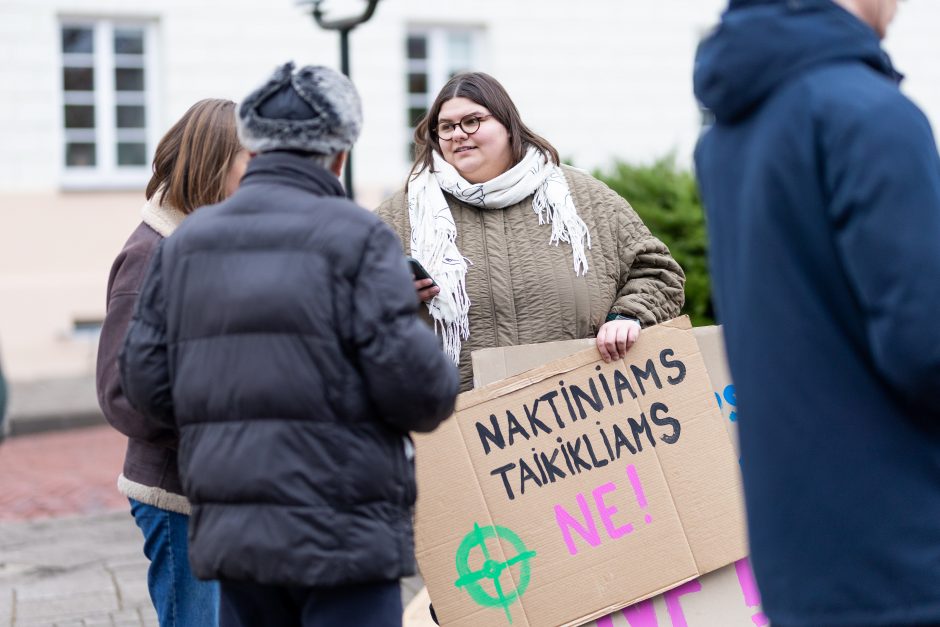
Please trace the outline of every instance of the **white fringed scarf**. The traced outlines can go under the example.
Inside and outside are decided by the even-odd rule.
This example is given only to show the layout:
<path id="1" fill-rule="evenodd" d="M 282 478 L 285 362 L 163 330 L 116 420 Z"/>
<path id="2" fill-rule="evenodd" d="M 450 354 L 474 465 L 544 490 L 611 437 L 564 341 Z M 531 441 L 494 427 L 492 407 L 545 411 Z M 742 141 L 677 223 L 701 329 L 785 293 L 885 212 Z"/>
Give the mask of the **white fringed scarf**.
<path id="1" fill-rule="evenodd" d="M 541 224 L 550 223 L 553 229 L 548 244 L 568 243 L 572 246 L 574 273 L 584 275 L 588 269 L 585 248 L 592 247 L 587 226 L 577 213 L 564 175 L 560 167 L 550 162 L 539 149 L 530 146 L 521 162 L 502 174 L 482 184 L 472 184 L 462 178 L 455 168 L 444 160 L 437 152 L 433 153 L 433 172 L 427 169 L 412 177 L 408 186 L 408 206 L 411 229 L 411 255 L 421 262 L 440 287 L 441 292 L 426 305 L 442 338 L 444 351 L 458 364 L 462 340 L 469 339 L 468 311 L 471 303 L 466 291 L 466 274 L 469 261 L 462 256 L 456 245 L 456 226 L 443 192 L 449 193 L 457 199 L 482 209 L 501 209 L 519 202 L 533 194 L 533 208 Z"/>

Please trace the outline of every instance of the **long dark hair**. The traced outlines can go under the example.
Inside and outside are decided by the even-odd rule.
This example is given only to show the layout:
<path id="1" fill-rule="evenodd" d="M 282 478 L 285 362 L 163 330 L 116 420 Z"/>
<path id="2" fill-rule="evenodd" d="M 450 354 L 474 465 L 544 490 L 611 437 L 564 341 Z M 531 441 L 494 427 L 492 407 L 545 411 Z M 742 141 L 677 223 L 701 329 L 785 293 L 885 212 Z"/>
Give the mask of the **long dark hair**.
<path id="1" fill-rule="evenodd" d="M 513 165 L 517 164 L 524 156 L 528 145 L 533 145 L 555 164 L 560 164 L 560 159 L 557 150 L 545 139 L 535 133 L 524 124 L 517 108 L 502 85 L 490 75 L 480 72 L 459 73 L 449 80 L 441 90 L 425 116 L 417 123 L 414 134 L 415 148 L 415 157 L 410 176 L 416 175 L 433 166 L 433 151 L 441 152 L 439 140 L 433 130 L 437 126 L 440 110 L 444 103 L 456 97 L 466 98 L 486 108 L 508 131 Z"/>

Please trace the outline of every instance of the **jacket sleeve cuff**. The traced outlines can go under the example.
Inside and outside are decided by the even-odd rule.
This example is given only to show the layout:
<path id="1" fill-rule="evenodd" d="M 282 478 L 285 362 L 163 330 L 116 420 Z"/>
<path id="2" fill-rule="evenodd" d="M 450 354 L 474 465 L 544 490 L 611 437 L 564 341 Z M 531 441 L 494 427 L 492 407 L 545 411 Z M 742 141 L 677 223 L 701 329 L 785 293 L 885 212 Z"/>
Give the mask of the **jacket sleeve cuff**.
<path id="1" fill-rule="evenodd" d="M 638 318 L 615 313 L 611 313 L 606 316 L 605 322 L 608 322 L 616 320 L 621 320 L 634 321 L 642 327 L 642 322 Z"/>

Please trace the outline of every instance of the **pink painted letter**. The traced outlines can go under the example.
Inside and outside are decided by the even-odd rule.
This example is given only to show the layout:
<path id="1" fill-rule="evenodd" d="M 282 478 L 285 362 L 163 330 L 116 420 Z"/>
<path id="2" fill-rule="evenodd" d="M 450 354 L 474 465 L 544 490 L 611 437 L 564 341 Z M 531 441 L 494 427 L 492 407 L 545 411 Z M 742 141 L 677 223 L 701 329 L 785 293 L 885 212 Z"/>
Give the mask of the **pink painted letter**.
<path id="1" fill-rule="evenodd" d="M 744 597 L 745 603 L 748 607 L 755 607 L 760 605 L 760 595 L 749 562 L 748 557 L 735 562 L 735 568 Z M 758 612 L 753 615 L 751 620 L 757 627 L 761 627 L 769 623 L 768 619 L 762 612 Z"/>
<path id="2" fill-rule="evenodd" d="M 700 591 L 702 587 L 698 580 L 692 580 L 665 593 L 665 599 L 667 610 L 671 620 L 673 627 L 688 627 L 679 601 L 679 597 L 688 594 Z"/>
<path id="3" fill-rule="evenodd" d="M 654 606 L 652 600 L 646 600 L 623 609 L 622 613 L 629 623 L 631 627 L 658 627 L 658 623 Z"/>
<path id="4" fill-rule="evenodd" d="M 570 554 L 575 555 L 577 551 L 571 532 L 572 528 L 592 546 L 599 546 L 600 540 L 595 522 L 583 494 L 579 493 L 576 497 L 585 521 L 585 526 L 573 517 L 559 504 L 554 507 L 557 523 L 561 531 Z"/>
<path id="5" fill-rule="evenodd" d="M 629 523 L 620 527 L 615 527 L 612 519 L 612 515 L 618 512 L 617 507 L 609 506 L 604 502 L 604 494 L 617 490 L 614 482 L 609 482 L 594 489 L 592 493 L 595 501 L 598 512 L 610 538 L 615 539 L 620 537 L 633 531 L 633 526 Z"/>

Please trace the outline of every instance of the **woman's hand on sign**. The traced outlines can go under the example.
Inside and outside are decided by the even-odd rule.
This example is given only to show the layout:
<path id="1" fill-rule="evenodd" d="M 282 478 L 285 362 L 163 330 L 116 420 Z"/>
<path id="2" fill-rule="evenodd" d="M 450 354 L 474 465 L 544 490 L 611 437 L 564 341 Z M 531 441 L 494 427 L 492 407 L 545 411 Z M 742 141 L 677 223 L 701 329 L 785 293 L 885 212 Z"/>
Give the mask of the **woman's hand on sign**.
<path id="1" fill-rule="evenodd" d="M 634 320 L 612 320 L 603 324 L 598 331 L 596 339 L 597 348 L 604 361 L 608 362 L 625 357 L 628 350 L 637 340 L 641 329 L 640 324 Z"/>
<path id="2" fill-rule="evenodd" d="M 438 294 L 440 293 L 440 288 L 436 285 L 434 283 L 433 279 L 427 278 L 425 279 L 415 280 L 414 284 L 419 298 L 422 302 L 427 302 L 434 298 Z"/>

